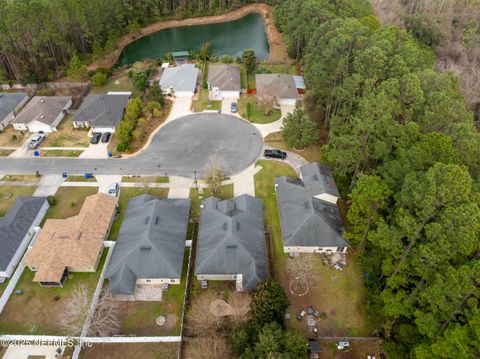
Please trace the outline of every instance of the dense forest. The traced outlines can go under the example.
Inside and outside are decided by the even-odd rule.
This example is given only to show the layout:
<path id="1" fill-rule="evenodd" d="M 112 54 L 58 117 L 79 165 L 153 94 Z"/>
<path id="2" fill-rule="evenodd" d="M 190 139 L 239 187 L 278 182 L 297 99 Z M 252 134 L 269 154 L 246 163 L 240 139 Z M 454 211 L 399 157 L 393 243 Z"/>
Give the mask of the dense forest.
<path id="1" fill-rule="evenodd" d="M 178 19 L 189 17 L 222 13 L 248 3 L 256 2 L 252 0 L 92 0 L 0 0 L 0 81 L 12 80 L 27 83 L 42 81 L 62 74 L 74 54 L 85 60 L 95 59 L 114 49 L 118 38 L 125 33 L 134 31 L 151 23 L 173 18 Z"/>
<path id="2" fill-rule="evenodd" d="M 385 338 L 385 350 L 390 358 L 480 358 L 480 210 L 479 206 L 480 138 L 472 113 L 468 111 L 456 76 L 450 72 L 440 72 L 435 69 L 436 57 L 432 48 L 410 31 L 395 25 L 380 25 L 368 0 L 278 0 L 274 12 L 277 25 L 284 35 L 291 56 L 301 60 L 308 87 L 305 104 L 310 116 L 329 132 L 328 143 L 324 148 L 325 161 L 331 165 L 342 193 L 349 199 L 347 233 L 363 266 L 368 293 L 367 304 L 370 325 L 373 332 Z"/>

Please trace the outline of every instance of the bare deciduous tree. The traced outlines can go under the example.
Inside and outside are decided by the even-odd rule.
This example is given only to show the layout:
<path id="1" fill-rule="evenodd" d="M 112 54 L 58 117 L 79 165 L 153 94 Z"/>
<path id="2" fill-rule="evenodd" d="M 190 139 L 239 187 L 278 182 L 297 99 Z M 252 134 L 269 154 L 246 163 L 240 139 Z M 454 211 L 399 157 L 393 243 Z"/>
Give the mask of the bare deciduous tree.
<path id="1" fill-rule="evenodd" d="M 213 335 L 208 337 L 195 339 L 194 341 L 190 342 L 187 348 L 187 352 L 188 358 L 195 359 L 216 359 L 233 358 L 233 352 L 231 347 L 227 339 L 222 336 L 218 335 Z"/>
<path id="2" fill-rule="evenodd" d="M 275 103 L 275 98 L 272 96 L 264 95 L 266 96 L 262 96 L 259 100 L 262 105 L 263 109 L 264 115 L 269 115 L 271 112 Z"/>
<path id="3" fill-rule="evenodd" d="M 84 324 L 91 311 L 92 291 L 84 284 L 79 286 L 75 286 L 70 297 L 66 301 L 62 309 L 61 319 L 60 323 L 64 330 L 70 335 L 78 335 L 82 330 Z M 89 334 L 99 336 L 110 336 L 116 333 L 119 327 L 119 315 L 117 302 L 113 298 L 110 292 L 105 290 L 101 294 L 98 300 L 95 310 L 91 316 L 91 321 L 89 329 Z"/>
<path id="4" fill-rule="evenodd" d="M 212 190 L 214 194 L 220 193 L 219 192 L 222 180 L 225 178 L 225 166 L 223 158 L 216 154 L 212 154 L 208 159 L 206 164 L 204 168 L 204 172 L 205 180 L 208 185 Z"/>

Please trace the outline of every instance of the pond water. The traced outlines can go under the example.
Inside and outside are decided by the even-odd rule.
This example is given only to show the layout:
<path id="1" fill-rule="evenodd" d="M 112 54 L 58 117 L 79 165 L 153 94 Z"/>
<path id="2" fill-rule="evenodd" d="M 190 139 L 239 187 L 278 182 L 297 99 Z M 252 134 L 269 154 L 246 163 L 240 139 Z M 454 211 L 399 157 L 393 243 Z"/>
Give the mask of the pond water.
<path id="1" fill-rule="evenodd" d="M 122 66 L 146 59 L 151 59 L 160 58 L 165 54 L 169 52 L 180 51 L 199 50 L 203 43 L 210 43 L 211 52 L 216 56 L 220 56 L 226 54 L 235 57 L 239 56 L 245 48 L 253 48 L 259 60 L 267 60 L 269 53 L 269 46 L 262 16 L 258 14 L 250 14 L 237 20 L 222 23 L 188 26 L 165 29 L 143 37 L 131 43 L 125 47 L 119 59 L 118 65 Z"/>

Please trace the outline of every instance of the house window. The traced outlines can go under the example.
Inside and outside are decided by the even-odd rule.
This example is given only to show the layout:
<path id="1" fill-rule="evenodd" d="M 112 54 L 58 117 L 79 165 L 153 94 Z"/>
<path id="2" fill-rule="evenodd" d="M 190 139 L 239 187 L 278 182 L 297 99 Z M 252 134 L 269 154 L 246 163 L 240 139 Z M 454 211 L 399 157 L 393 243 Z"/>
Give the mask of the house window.
<path id="1" fill-rule="evenodd" d="M 337 252 L 343 252 L 344 251 L 344 247 L 337 247 Z"/>
<path id="2" fill-rule="evenodd" d="M 175 280 L 173 279 L 170 280 L 171 283 L 175 283 Z"/>
<path id="3" fill-rule="evenodd" d="M 151 283 L 151 279 L 146 279 L 146 283 Z"/>

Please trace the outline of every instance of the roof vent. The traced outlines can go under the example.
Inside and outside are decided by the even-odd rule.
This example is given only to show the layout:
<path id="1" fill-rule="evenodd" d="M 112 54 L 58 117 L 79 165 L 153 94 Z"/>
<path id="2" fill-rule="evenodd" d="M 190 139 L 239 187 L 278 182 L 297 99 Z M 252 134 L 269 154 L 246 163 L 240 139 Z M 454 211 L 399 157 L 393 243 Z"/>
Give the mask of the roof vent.
<path id="1" fill-rule="evenodd" d="M 308 201 L 306 201 L 305 204 L 305 208 L 308 209 L 310 208 L 310 205 Z"/>
<path id="2" fill-rule="evenodd" d="M 41 119 L 45 118 L 45 115 L 43 113 L 40 117 Z"/>
<path id="3" fill-rule="evenodd" d="M 82 231 L 79 231 L 78 236 L 77 234 L 76 240 L 80 240 L 81 237 L 83 233 Z"/>
<path id="4" fill-rule="evenodd" d="M 237 245 L 235 244 L 229 244 L 225 246 L 227 247 L 225 248 L 233 249 L 237 248 Z"/>
<path id="5" fill-rule="evenodd" d="M 46 102 L 45 101 L 45 98 L 43 98 L 39 101 L 42 103 Z"/>
<path id="6" fill-rule="evenodd" d="M 241 230 L 240 229 L 240 223 L 238 222 L 237 221 L 236 226 L 237 231 Z"/>
<path id="7" fill-rule="evenodd" d="M 224 226 L 224 230 L 227 231 L 228 229 L 228 224 L 229 223 L 225 222 L 223 228 Z"/>
<path id="8" fill-rule="evenodd" d="M 158 225 L 159 223 L 159 218 L 160 220 L 159 216 L 156 216 L 155 221 L 155 225 Z"/>
<path id="9" fill-rule="evenodd" d="M 140 250 L 143 251 L 149 251 L 153 248 L 151 246 L 143 245 L 145 246 L 140 246 Z"/>
<path id="10" fill-rule="evenodd" d="M 145 223 L 147 225 L 148 225 L 150 220 L 150 216 L 148 216 L 147 218 L 146 216 Z"/>

